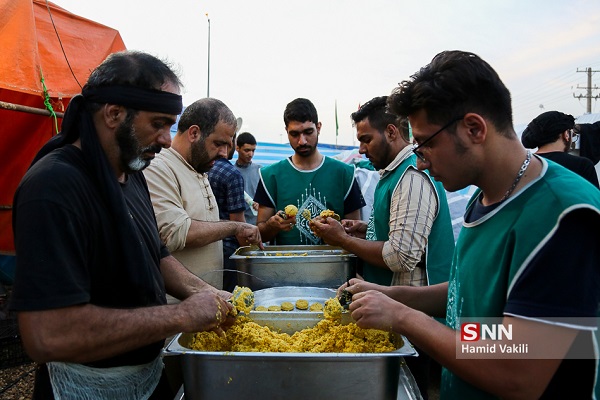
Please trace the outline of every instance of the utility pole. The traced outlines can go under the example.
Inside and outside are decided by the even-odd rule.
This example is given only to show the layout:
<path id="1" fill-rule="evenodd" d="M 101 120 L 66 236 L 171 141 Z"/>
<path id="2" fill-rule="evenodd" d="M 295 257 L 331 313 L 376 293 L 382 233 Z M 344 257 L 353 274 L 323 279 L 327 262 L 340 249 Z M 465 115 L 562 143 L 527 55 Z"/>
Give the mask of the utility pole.
<path id="1" fill-rule="evenodd" d="M 595 84 L 592 88 L 592 72 L 600 72 L 596 70 L 594 71 L 590 68 L 584 69 L 586 70 L 581 70 L 577 69 L 577 72 L 587 72 L 587 87 L 583 87 L 577 86 L 577 89 L 584 89 L 588 91 L 586 95 L 581 94 L 577 95 L 573 94 L 574 98 L 581 99 L 586 97 L 587 101 L 586 114 L 590 114 L 592 110 L 591 104 L 591 100 L 600 98 L 600 95 L 592 96 L 592 90 L 596 90 L 600 89 Z"/>
<path id="2" fill-rule="evenodd" d="M 207 67 L 207 98 L 210 97 L 210 19 L 208 13 L 206 13 L 206 15 L 208 23 L 208 48 Z"/>

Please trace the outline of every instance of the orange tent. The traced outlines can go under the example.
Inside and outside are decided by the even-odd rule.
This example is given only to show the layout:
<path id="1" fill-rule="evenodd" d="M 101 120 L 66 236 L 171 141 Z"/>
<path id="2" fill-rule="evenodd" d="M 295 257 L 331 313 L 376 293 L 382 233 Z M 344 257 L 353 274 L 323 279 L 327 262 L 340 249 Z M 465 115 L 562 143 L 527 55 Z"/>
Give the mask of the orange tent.
<path id="1" fill-rule="evenodd" d="M 15 254 L 11 222 L 14 192 L 36 153 L 46 141 L 52 137 L 60 126 L 61 119 L 39 114 L 39 109 L 44 114 L 45 100 L 60 117 L 72 97 L 80 92 L 91 71 L 111 53 L 124 50 L 125 46 L 118 31 L 74 14 L 52 3 L 42 0 L 0 0 L 0 48 L 2 52 L 0 59 L 0 172 L 0 254 Z"/>

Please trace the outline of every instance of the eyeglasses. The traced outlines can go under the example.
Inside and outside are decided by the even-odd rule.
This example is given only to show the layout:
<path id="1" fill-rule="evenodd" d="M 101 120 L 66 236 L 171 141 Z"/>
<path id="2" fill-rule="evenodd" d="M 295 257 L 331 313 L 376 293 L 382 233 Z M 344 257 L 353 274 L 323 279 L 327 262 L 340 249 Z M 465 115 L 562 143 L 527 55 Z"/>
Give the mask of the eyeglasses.
<path id="1" fill-rule="evenodd" d="M 578 131 L 574 129 L 570 129 L 569 131 L 572 143 L 576 143 L 578 140 L 580 135 L 579 131 Z"/>
<path id="2" fill-rule="evenodd" d="M 441 128 L 426 139 L 420 144 L 419 145 L 415 144 L 413 146 L 412 150 L 415 155 L 423 162 L 426 162 L 425 156 L 424 156 L 423 152 L 419 150 L 423 146 L 437 135 L 442 132 L 448 128 L 453 124 L 463 119 L 465 117 L 463 116 L 459 117 L 457 117 L 453 119 Z"/>

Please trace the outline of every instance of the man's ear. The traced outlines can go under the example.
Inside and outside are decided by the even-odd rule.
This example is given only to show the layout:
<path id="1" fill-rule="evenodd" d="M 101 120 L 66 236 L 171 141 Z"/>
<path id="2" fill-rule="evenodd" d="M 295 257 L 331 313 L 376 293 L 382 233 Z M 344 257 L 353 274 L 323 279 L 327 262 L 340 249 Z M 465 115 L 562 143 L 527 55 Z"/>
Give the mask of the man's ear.
<path id="1" fill-rule="evenodd" d="M 126 111 L 123 106 L 110 104 L 105 104 L 102 108 L 102 115 L 104 120 L 106 124 L 109 128 L 113 129 L 117 128 L 126 117 Z"/>
<path id="2" fill-rule="evenodd" d="M 317 134 L 320 134 L 320 132 L 322 124 L 321 122 L 317 122 L 316 126 L 317 132 Z"/>
<path id="3" fill-rule="evenodd" d="M 393 141 L 397 139 L 400 134 L 400 133 L 397 127 L 393 124 L 388 124 L 385 129 L 384 133 L 386 137 L 389 141 Z"/>
<path id="4" fill-rule="evenodd" d="M 198 125 L 191 125 L 188 129 L 186 133 L 187 133 L 188 140 L 191 142 L 194 142 L 200 137 L 201 133 L 200 129 Z"/>
<path id="5" fill-rule="evenodd" d="M 473 143 L 480 143 L 484 142 L 487 135 L 487 131 L 488 129 L 486 120 L 480 115 L 476 113 L 469 113 L 457 124 L 457 129 L 461 129 L 461 123 L 462 127 L 466 127 L 467 136 L 469 140 Z"/>

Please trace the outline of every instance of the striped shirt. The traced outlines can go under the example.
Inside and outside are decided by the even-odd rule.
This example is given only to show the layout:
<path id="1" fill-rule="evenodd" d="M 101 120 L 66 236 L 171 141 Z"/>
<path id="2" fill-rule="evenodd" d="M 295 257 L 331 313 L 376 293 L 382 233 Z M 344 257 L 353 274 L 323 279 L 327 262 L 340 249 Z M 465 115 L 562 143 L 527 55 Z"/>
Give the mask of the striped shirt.
<path id="1" fill-rule="evenodd" d="M 408 168 L 394 190 L 390 207 L 389 238 L 384 244 L 382 254 L 384 261 L 393 273 L 392 285 L 427 286 L 427 278 L 425 268 L 425 251 L 429 235 L 431 231 L 438 207 L 438 201 L 435 189 L 430 180 L 424 172 Z M 392 172 L 401 163 L 412 154 L 411 147 L 407 147 L 401 151 L 390 165 L 380 171 L 381 178 Z"/>

